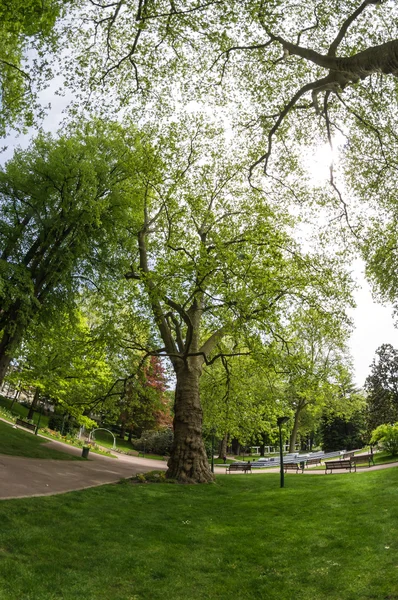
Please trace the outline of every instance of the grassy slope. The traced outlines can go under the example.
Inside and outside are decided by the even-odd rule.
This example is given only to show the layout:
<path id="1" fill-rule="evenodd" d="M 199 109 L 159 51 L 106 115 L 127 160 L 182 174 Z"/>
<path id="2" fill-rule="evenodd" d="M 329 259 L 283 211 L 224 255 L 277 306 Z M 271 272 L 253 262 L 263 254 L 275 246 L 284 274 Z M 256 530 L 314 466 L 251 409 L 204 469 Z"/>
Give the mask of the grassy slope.
<path id="1" fill-rule="evenodd" d="M 305 477 L 287 474 L 285 490 L 279 489 L 278 475 L 251 475 L 219 476 L 216 485 L 204 486 L 153 485 L 114 485 L 52 497 L 0 502 L 0 599 L 6 600 L 113 600 L 231 600 L 379 600 L 398 597 L 398 468 L 371 473 Z"/>
<path id="2" fill-rule="evenodd" d="M 25 419 L 29 411 L 27 407 L 22 405 L 17 402 L 12 405 L 12 401 L 11 399 L 1 396 L 0 397 L 0 405 L 10 411 L 11 404 L 12 406 L 12 413 L 19 418 Z M 47 427 L 49 418 L 45 415 L 41 415 L 40 422 L 40 427 Z M 37 424 L 39 417 L 39 413 L 35 412 L 33 416 L 33 421 Z"/>
<path id="3" fill-rule="evenodd" d="M 0 454 L 19 456 L 23 456 L 33 458 L 67 460 L 75 460 L 78 458 L 62 452 L 44 447 L 42 446 L 48 441 L 20 429 L 14 429 L 12 425 L 0 421 Z"/>

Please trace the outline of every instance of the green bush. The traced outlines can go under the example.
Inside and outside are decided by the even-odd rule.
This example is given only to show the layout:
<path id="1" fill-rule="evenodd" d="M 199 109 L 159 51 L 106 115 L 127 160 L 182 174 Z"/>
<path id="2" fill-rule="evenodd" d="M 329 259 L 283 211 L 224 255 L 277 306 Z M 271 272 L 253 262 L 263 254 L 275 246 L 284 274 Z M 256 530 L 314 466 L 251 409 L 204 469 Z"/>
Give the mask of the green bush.
<path id="1" fill-rule="evenodd" d="M 394 456 L 398 455 L 398 423 L 393 424 L 383 424 L 379 426 L 373 430 L 371 439 L 370 443 L 375 444 L 380 442 L 385 450 L 391 455 Z"/>
<path id="2" fill-rule="evenodd" d="M 48 425 L 49 429 L 61 432 L 65 435 L 73 435 L 77 430 L 76 424 L 73 418 L 66 415 L 57 414 L 55 413 L 49 417 Z"/>
<path id="3" fill-rule="evenodd" d="M 160 430 L 162 431 L 148 432 L 143 432 L 140 438 L 133 441 L 133 447 L 140 452 L 144 451 L 149 454 L 157 454 L 162 456 L 170 454 L 171 448 L 173 441 L 173 433 L 171 429 Z"/>
<path id="4" fill-rule="evenodd" d="M 156 470 L 145 473 L 141 473 L 132 478 L 133 481 L 140 483 L 176 483 L 175 479 L 166 479 L 166 473 L 163 471 Z"/>

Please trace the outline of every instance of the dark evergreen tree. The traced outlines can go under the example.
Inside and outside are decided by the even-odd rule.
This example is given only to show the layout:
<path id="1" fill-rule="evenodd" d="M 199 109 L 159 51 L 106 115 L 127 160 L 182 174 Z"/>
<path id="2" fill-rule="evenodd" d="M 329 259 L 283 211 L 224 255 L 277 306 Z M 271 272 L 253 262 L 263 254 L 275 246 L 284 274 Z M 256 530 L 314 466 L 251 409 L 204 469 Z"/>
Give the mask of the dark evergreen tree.
<path id="1" fill-rule="evenodd" d="M 367 393 L 367 424 L 368 432 L 370 432 L 378 426 L 385 423 L 393 423 L 398 421 L 398 350 L 394 348 L 391 344 L 384 344 L 376 350 L 377 358 L 374 359 L 371 366 L 371 373 L 367 378 L 365 384 L 365 389 Z"/>
<path id="2" fill-rule="evenodd" d="M 320 432 L 322 440 L 322 448 L 326 451 L 332 451 L 345 449 L 350 450 L 361 448 L 366 441 L 366 421 L 364 412 L 359 411 L 354 413 L 351 417 L 347 418 L 340 416 L 324 416 L 321 421 Z"/>

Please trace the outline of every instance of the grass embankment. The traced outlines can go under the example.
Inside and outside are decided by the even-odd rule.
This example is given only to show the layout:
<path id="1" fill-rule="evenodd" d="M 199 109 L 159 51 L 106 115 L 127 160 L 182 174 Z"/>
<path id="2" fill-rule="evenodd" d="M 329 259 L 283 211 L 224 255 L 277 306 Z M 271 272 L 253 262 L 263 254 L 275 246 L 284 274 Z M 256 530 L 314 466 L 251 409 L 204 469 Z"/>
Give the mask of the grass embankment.
<path id="1" fill-rule="evenodd" d="M 12 415 L 19 418 L 26 419 L 29 411 L 27 407 L 17 402 L 13 403 L 12 399 L 0 396 L 0 407 L 4 408 L 8 411 L 12 413 Z M 48 416 L 44 415 L 41 415 L 40 420 L 40 427 L 48 427 Z M 32 419 L 37 425 L 39 417 L 39 412 L 35 412 Z"/>
<path id="2" fill-rule="evenodd" d="M 94 432 L 94 439 L 96 443 L 104 447 L 111 449 L 113 448 L 114 439 L 112 435 L 108 432 L 103 430 L 99 430 Z M 137 455 L 138 457 L 138 452 L 134 449 L 131 443 L 127 439 L 122 439 L 115 434 L 116 440 L 116 446 L 118 450 L 122 450 L 123 452 L 127 452 L 133 455 Z"/>
<path id="3" fill-rule="evenodd" d="M 0 454 L 46 459 L 69 460 L 76 460 L 81 458 L 42 446 L 48 441 L 44 439 L 27 432 L 19 429 L 15 429 L 9 424 L 0 421 Z"/>
<path id="4" fill-rule="evenodd" d="M 216 485 L 188 486 L 158 484 L 150 485 L 114 485 L 51 497 L 6 501 L 0 502 L 0 598 L 7 600 L 75 600 L 80 597 L 89 600 L 182 600 L 357 600 L 396 598 L 398 594 L 398 468 L 363 474 L 305 477 L 286 475 L 286 489 L 280 490 L 278 475 L 251 475 L 219 476 Z"/>
<path id="5" fill-rule="evenodd" d="M 114 440 L 113 436 L 109 433 L 103 430 L 95 431 L 95 442 L 100 445 L 107 448 L 112 449 Z M 116 435 L 116 444 L 117 450 L 120 450 L 134 456 L 143 456 L 143 452 L 139 452 L 133 448 L 132 444 L 128 440 L 122 439 Z M 144 453 L 145 458 L 149 458 L 157 460 L 167 460 L 168 457 L 147 453 Z"/>

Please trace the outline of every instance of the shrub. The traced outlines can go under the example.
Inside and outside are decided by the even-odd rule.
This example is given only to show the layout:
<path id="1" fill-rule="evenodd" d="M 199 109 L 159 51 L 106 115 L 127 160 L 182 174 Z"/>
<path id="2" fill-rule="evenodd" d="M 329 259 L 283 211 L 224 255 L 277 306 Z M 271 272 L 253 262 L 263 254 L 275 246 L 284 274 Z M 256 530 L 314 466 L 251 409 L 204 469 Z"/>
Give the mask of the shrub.
<path id="1" fill-rule="evenodd" d="M 163 456 L 170 453 L 173 440 L 173 432 L 169 429 L 153 432 L 143 432 L 140 439 L 133 441 L 133 447 L 137 450 L 143 452 L 157 454 Z"/>
<path id="2" fill-rule="evenodd" d="M 154 470 L 156 471 L 151 471 L 144 474 L 142 473 L 135 475 L 132 480 L 139 483 L 173 483 L 177 482 L 173 479 L 166 479 L 166 475 L 164 471 Z"/>
<path id="3" fill-rule="evenodd" d="M 385 450 L 390 454 L 394 456 L 398 455 L 398 423 L 393 424 L 384 424 L 380 425 L 375 429 L 373 430 L 371 439 L 370 443 L 373 444 L 380 442 Z"/>
<path id="4" fill-rule="evenodd" d="M 48 425 L 49 429 L 62 432 L 65 435 L 69 434 L 73 435 L 77 429 L 74 419 L 68 416 L 59 414 L 52 414 L 49 420 Z"/>

